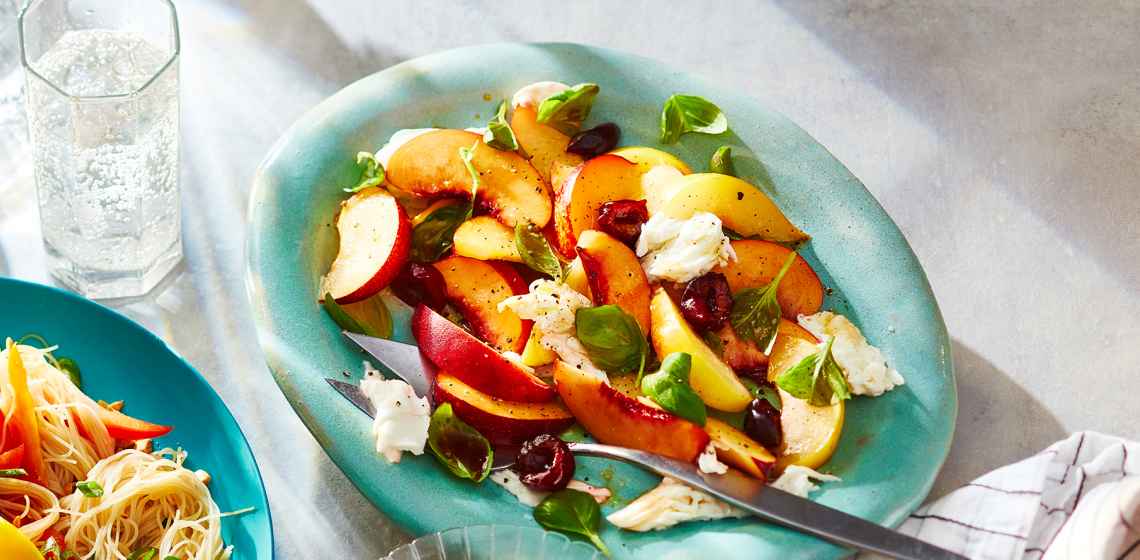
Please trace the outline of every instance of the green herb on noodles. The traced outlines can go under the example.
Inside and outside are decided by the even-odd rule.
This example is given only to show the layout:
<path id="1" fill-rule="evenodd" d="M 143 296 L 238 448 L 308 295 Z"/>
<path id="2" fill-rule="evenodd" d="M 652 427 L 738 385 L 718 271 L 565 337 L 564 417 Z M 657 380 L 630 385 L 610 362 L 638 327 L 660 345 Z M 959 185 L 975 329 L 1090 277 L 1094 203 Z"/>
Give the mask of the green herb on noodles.
<path id="1" fill-rule="evenodd" d="M 732 327 L 738 336 L 755 344 L 766 354 L 770 354 L 776 338 L 781 312 L 777 296 L 777 291 L 780 283 L 798 254 L 794 250 L 789 256 L 774 279 L 765 288 L 751 288 L 743 290 L 733 296 L 733 304 L 729 320 Z"/>
<path id="2" fill-rule="evenodd" d="M 385 171 L 383 165 L 378 161 L 373 153 L 361 151 L 357 153 L 356 160 L 357 166 L 364 166 L 361 176 L 356 186 L 341 189 L 349 193 L 355 193 L 367 188 L 378 186 L 384 183 L 385 175 Z"/>
<path id="3" fill-rule="evenodd" d="M 600 537 L 598 530 L 601 518 L 601 508 L 590 494 L 569 488 L 552 493 L 535 507 L 533 514 L 535 521 L 545 528 L 554 531 L 579 535 L 588 539 L 605 555 L 609 558 L 610 552 Z"/>
<path id="4" fill-rule="evenodd" d="M 611 304 L 590 308 L 581 308 L 576 311 L 575 324 L 578 337 L 593 363 L 607 372 L 622 373 L 636 371 L 641 375 L 648 357 L 648 344 L 636 320 L 616 305 Z"/>
<path id="5" fill-rule="evenodd" d="M 732 150 L 730 146 L 720 146 L 714 153 L 710 160 L 709 168 L 711 172 L 736 177 L 737 175 L 731 153 Z"/>
<path id="6" fill-rule="evenodd" d="M 727 131 L 728 127 L 727 119 L 719 107 L 707 100 L 698 96 L 679 94 L 674 94 L 664 103 L 660 120 L 660 142 L 667 144 L 675 144 L 684 133 L 693 132 L 715 135 Z"/>
<path id="7" fill-rule="evenodd" d="M 593 103 L 600 89 L 597 84 L 589 83 L 582 83 L 544 99 L 539 105 L 536 118 L 537 122 L 550 125 L 567 135 L 572 135 L 576 133 L 590 113 Z"/>
<path id="8" fill-rule="evenodd" d="M 548 275 L 560 284 L 563 280 L 564 274 L 562 264 L 554 252 L 545 236 L 532 224 L 519 222 L 515 228 L 515 244 L 524 264 L 536 271 Z"/>
<path id="9" fill-rule="evenodd" d="M 807 401 L 814 406 L 829 406 L 835 397 L 844 401 L 852 396 L 845 376 L 840 366 L 835 361 L 831 351 L 834 337 L 830 337 L 820 351 L 804 358 L 799 363 L 780 374 L 775 383 L 786 392 L 796 398 Z"/>
<path id="10" fill-rule="evenodd" d="M 499 105 L 497 109 L 494 118 L 487 124 L 487 130 L 484 134 L 483 139 L 484 143 L 491 147 L 501 151 L 514 151 L 518 149 L 518 145 L 516 137 L 512 129 L 506 119 L 507 101 L 503 100 Z"/>
<path id="11" fill-rule="evenodd" d="M 645 395 L 669 412 L 703 426 L 707 418 L 707 410 L 705 404 L 689 384 L 691 365 L 691 355 L 683 352 L 674 352 L 665 357 L 658 372 L 646 376 L 641 380 L 640 387 Z"/>
<path id="12" fill-rule="evenodd" d="M 158 555 L 158 549 L 151 547 L 135 550 L 127 556 L 127 560 L 152 560 Z"/>
<path id="13" fill-rule="evenodd" d="M 22 468 L 13 468 L 9 469 L 0 469 L 0 478 L 4 478 L 23 477 L 28 475 L 27 471 Z"/>
<path id="14" fill-rule="evenodd" d="M 94 498 L 103 497 L 104 491 L 99 483 L 95 481 L 82 481 L 76 483 L 76 488 L 85 496 L 89 498 Z"/>

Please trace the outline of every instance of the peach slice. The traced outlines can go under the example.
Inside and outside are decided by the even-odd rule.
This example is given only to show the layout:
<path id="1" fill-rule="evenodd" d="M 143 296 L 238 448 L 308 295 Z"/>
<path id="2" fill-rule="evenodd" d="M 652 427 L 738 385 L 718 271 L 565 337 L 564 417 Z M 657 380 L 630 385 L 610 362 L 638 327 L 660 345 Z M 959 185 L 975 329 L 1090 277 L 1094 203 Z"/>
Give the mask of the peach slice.
<path id="1" fill-rule="evenodd" d="M 565 178 L 571 171 L 583 162 L 583 158 L 576 154 L 565 152 L 571 138 L 553 127 L 536 122 L 536 108 L 529 106 L 515 108 L 511 120 L 511 125 L 520 146 L 532 165 L 556 192 L 560 189 Z"/>
<path id="2" fill-rule="evenodd" d="M 459 326 L 421 303 L 416 307 L 411 320 L 412 333 L 422 354 L 440 370 L 448 372 L 468 385 L 491 396 L 510 401 L 527 402 L 548 402 L 556 396 L 556 390 L 518 364 L 508 359 Z"/>
<path id="3" fill-rule="evenodd" d="M 541 332 L 536 328 L 532 328 L 531 332 L 521 355 L 522 362 L 529 367 L 535 367 L 544 366 L 552 363 L 559 356 L 546 347 L 541 345 L 540 340 Z"/>
<path id="4" fill-rule="evenodd" d="M 766 480 L 777 460 L 768 450 L 739 430 L 724 422 L 711 417 L 706 420 L 705 428 L 711 439 L 713 446 L 717 453 L 718 459 L 755 477 Z"/>
<path id="5" fill-rule="evenodd" d="M 726 277 L 733 294 L 748 288 L 762 288 L 774 279 L 792 251 L 776 243 L 758 240 L 737 240 L 731 243 L 738 258 L 717 269 Z M 824 289 L 816 273 L 801 256 L 797 256 L 777 289 L 777 299 L 784 317 L 794 321 L 800 314 L 810 315 L 820 311 L 824 298 Z"/>
<path id="6" fill-rule="evenodd" d="M 814 469 L 827 462 L 837 447 L 843 428 L 845 413 L 845 400 L 829 406 L 817 407 L 779 390 L 782 401 L 781 422 L 784 433 L 783 443 L 777 463 L 777 469 L 781 470 L 788 465 L 794 464 Z M 818 341 L 810 332 L 796 324 L 782 319 L 769 363 L 769 380 L 775 380 L 778 375 L 818 350 Z"/>
<path id="7" fill-rule="evenodd" d="M 457 228 L 454 234 L 454 250 L 455 254 L 482 260 L 499 260 L 522 263 L 522 259 L 516 247 L 514 231 L 490 216 L 477 216 L 466 221 Z"/>
<path id="8" fill-rule="evenodd" d="M 329 292 L 338 303 L 350 303 L 367 299 L 384 288 L 398 275 L 408 258 L 411 240 L 411 227 L 408 217 L 392 195 L 380 188 L 375 187 L 362 190 L 343 202 L 336 224 L 339 235 L 339 251 L 322 282 L 318 299 Z"/>
<path id="9" fill-rule="evenodd" d="M 708 444 L 709 436 L 701 427 L 663 410 L 648 406 L 618 391 L 594 375 L 580 370 L 557 360 L 554 367 L 554 378 L 559 394 L 576 419 L 594 438 L 603 443 L 647 451 L 692 463 Z"/>
<path id="10" fill-rule="evenodd" d="M 592 300 L 592 296 L 587 275 L 581 259 L 576 258 L 568 265 L 564 280 L 566 284 L 571 288 Z"/>
<path id="11" fill-rule="evenodd" d="M 505 401 L 477 390 L 453 375 L 441 371 L 437 375 L 433 389 L 433 399 L 436 405 L 446 402 L 451 404 L 456 415 L 476 429 L 494 444 L 517 445 L 540 434 L 556 434 L 568 428 L 576 421 L 566 408 L 556 401 L 538 403 Z"/>
<path id="12" fill-rule="evenodd" d="M 693 388 L 708 406 L 724 411 L 733 412 L 744 410 L 752 399 L 751 394 L 738 378 L 734 371 L 718 357 L 692 329 L 684 318 L 680 310 L 664 288 L 658 287 L 653 294 L 650 305 L 652 330 L 651 337 L 657 356 L 666 356 L 673 352 L 688 352 L 692 360 L 690 381 Z"/>
<path id="13" fill-rule="evenodd" d="M 746 237 L 760 237 L 764 239 L 785 243 L 797 243 L 808 239 L 808 235 L 791 223 L 780 210 L 761 190 L 742 180 L 731 176 L 713 173 L 700 173 L 679 177 L 669 184 L 676 192 L 662 210 L 666 215 L 678 219 L 687 219 L 697 212 L 710 212 L 718 216 L 727 227 Z"/>
<path id="14" fill-rule="evenodd" d="M 524 349 L 533 322 L 523 320 L 510 309 L 498 310 L 498 304 L 507 297 L 527 293 L 527 285 L 519 273 L 508 264 L 491 261 L 485 261 L 457 255 L 453 255 L 433 264 L 443 277 L 448 302 L 457 308 L 469 324 L 476 335 L 500 351 L 520 352 Z"/>
<path id="15" fill-rule="evenodd" d="M 641 172 L 645 173 L 654 167 L 665 165 L 676 169 L 682 174 L 687 175 L 692 173 L 691 169 L 681 160 L 673 154 L 654 148 L 643 146 L 628 146 L 615 149 L 608 153 L 619 156 L 637 165 Z"/>
<path id="16" fill-rule="evenodd" d="M 595 305 L 615 304 L 633 317 L 638 323 L 643 333 L 649 333 L 650 323 L 649 303 L 650 299 L 650 287 L 646 276 L 637 257 L 629 247 L 606 233 L 595 230 L 586 230 L 579 235 L 577 247 L 578 257 L 584 269 Z"/>
<path id="17" fill-rule="evenodd" d="M 618 156 L 606 154 L 592 159 L 578 166 L 567 178 L 555 201 L 554 217 L 560 251 L 568 257 L 573 256 L 578 236 L 586 230 L 594 229 L 601 205 L 612 200 L 639 200 L 642 196 L 640 174 L 634 164 Z"/>
<path id="18" fill-rule="evenodd" d="M 479 173 L 481 182 L 476 201 L 498 219 L 511 228 L 518 223 L 530 222 L 541 228 L 549 222 L 552 208 L 550 189 L 529 162 L 515 152 L 500 151 L 485 145 L 478 134 L 461 130 L 444 129 L 430 132 L 417 136 L 400 147 L 392 154 L 386 172 L 386 180 L 400 190 L 424 198 L 469 198 L 472 188 L 471 177 L 458 152 L 460 148 L 475 147 L 471 163 Z"/>

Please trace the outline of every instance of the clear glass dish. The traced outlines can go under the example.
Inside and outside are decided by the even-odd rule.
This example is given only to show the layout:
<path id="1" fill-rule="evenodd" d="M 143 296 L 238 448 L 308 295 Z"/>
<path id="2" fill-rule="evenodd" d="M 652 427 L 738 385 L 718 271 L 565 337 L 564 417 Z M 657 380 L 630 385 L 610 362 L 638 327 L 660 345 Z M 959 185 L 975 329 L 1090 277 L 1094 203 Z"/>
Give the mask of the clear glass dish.
<path id="1" fill-rule="evenodd" d="M 383 560 L 602 560 L 602 554 L 590 544 L 572 540 L 560 534 L 543 530 L 539 528 L 502 525 L 485 525 L 450 529 L 421 537 L 390 552 Z"/>

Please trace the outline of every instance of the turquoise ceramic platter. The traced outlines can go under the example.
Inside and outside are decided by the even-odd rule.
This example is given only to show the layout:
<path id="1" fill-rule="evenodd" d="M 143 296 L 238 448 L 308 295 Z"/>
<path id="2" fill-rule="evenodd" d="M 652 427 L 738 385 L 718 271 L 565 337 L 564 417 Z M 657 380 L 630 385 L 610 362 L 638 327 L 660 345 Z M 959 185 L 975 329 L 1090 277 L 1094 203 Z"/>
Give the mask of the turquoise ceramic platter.
<path id="1" fill-rule="evenodd" d="M 499 101 L 524 85 L 541 80 L 599 83 L 601 91 L 587 125 L 612 120 L 622 127 L 622 145 L 655 145 L 662 102 L 675 92 L 703 95 L 717 103 L 727 115 L 732 130 L 720 136 L 686 135 L 669 149 L 698 171 L 706 168 L 709 157 L 720 144 L 734 145 L 738 172 L 768 193 L 794 222 L 814 237 L 803 253 L 830 290 L 824 307 L 847 314 L 907 379 L 906 385 L 880 398 L 857 398 L 849 405 L 845 429 L 836 454 L 823 470 L 842 477 L 813 496 L 820 502 L 883 524 L 896 525 L 924 499 L 949 449 L 958 406 L 947 333 L 923 270 L 895 224 L 855 176 L 799 127 L 745 94 L 724 89 L 654 61 L 600 48 L 565 44 L 497 44 L 453 50 L 408 61 L 358 81 L 311 110 L 282 137 L 263 162 L 250 197 L 248 241 L 248 291 L 258 323 L 260 341 L 277 382 L 301 418 L 337 464 L 378 507 L 415 535 L 472 524 L 533 524 L 530 511 L 498 486 L 487 483 L 477 486 L 444 473 L 430 456 L 410 457 L 390 466 L 372 450 L 369 419 L 327 386 L 324 376 L 360 375 L 362 354 L 345 342 L 317 304 L 319 279 L 335 256 L 337 241 L 333 220 L 345 186 L 357 181 L 356 152 L 376 150 L 393 132 L 403 128 L 484 126 Z M 605 528 L 602 535 L 618 558 L 758 558 L 792 554 L 799 558 L 841 557 L 843 550 L 791 531 L 749 519 L 691 523 L 644 535 Z M 577 476 L 609 486 L 618 496 L 607 512 L 652 486 L 656 480 L 632 467 L 584 458 Z M 407 308 L 393 302 L 399 336 L 407 342 Z"/>
<path id="2" fill-rule="evenodd" d="M 124 400 L 128 414 L 145 420 L 175 427 L 171 434 L 156 440 L 155 447 L 181 447 L 189 452 L 187 467 L 211 473 L 210 492 L 223 513 L 251 507 L 253 512 L 222 518 L 223 541 L 234 547 L 233 560 L 269 560 L 274 557 L 271 521 L 265 491 L 253 454 L 233 416 L 204 379 L 160 339 L 126 317 L 77 295 L 50 287 L 0 277 L 0 339 L 33 333 L 60 347 L 56 355 L 71 357 L 80 365 L 84 392 L 96 399 L 108 401 Z"/>

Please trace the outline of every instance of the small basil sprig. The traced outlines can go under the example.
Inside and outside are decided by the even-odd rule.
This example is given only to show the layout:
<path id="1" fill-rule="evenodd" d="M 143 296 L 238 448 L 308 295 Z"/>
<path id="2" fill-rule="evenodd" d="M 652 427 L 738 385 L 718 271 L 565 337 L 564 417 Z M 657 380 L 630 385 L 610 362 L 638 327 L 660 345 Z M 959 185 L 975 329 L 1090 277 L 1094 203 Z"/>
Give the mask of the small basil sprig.
<path id="1" fill-rule="evenodd" d="M 438 461 L 457 477 L 471 480 L 477 483 L 481 482 L 489 475 L 493 460 L 493 451 L 489 442 L 481 433 L 455 416 L 450 403 L 444 403 L 437 408 L 431 417 L 428 432 L 428 444 L 431 451 Z"/>
<path id="2" fill-rule="evenodd" d="M 370 320 L 366 321 L 359 321 L 351 315 L 339 304 L 335 300 L 330 293 L 326 293 L 322 301 L 322 305 L 326 312 L 342 330 L 379 338 L 387 338 L 391 337 L 393 327 L 390 313 L 383 300 L 378 297 L 371 298 L 360 304 L 370 306 L 367 310 Z"/>
<path id="3" fill-rule="evenodd" d="M 643 378 L 640 385 L 642 392 L 665 410 L 702 426 L 706 424 L 707 412 L 705 404 L 689 384 L 691 365 L 691 355 L 683 352 L 675 352 L 668 355 L 662 362 L 660 370 Z"/>
<path id="4" fill-rule="evenodd" d="M 548 496 L 534 508 L 533 515 L 536 522 L 547 529 L 560 532 L 580 535 L 588 539 L 605 555 L 609 558 L 610 552 L 598 533 L 601 517 L 600 507 L 590 494 L 578 490 L 563 489 Z"/>
<path id="5" fill-rule="evenodd" d="M 782 401 L 778 392 L 773 386 L 768 383 L 760 384 L 748 378 L 741 378 L 740 380 L 754 399 L 766 400 L 772 407 L 778 411 L 782 411 Z"/>
<path id="6" fill-rule="evenodd" d="M 356 162 L 358 166 L 364 166 L 361 176 L 356 186 L 342 189 L 344 191 L 350 193 L 355 193 L 367 188 L 382 185 L 385 178 L 385 171 L 383 166 L 376 158 L 374 154 L 362 151 L 357 153 Z"/>
<path id="7" fill-rule="evenodd" d="M 786 392 L 796 398 L 807 401 L 814 406 L 829 406 L 835 396 L 840 400 L 850 399 L 851 395 L 845 375 L 834 359 L 832 352 L 834 336 L 827 340 L 822 350 L 806 357 L 798 363 L 777 376 L 776 384 Z"/>
<path id="8" fill-rule="evenodd" d="M 60 357 L 56 359 L 57 367 L 66 373 L 75 386 L 81 388 L 82 384 L 81 370 L 77 362 L 73 359 L 69 357 Z"/>
<path id="9" fill-rule="evenodd" d="M 471 199 L 465 203 L 442 206 L 434 211 L 424 220 L 413 228 L 410 257 L 414 262 L 427 263 L 437 261 L 452 248 L 454 241 L 454 233 L 462 223 L 472 217 L 474 210 L 474 205 L 480 184 L 479 174 L 472 162 L 474 151 L 478 144 L 477 143 L 470 148 L 459 148 L 459 155 L 471 176 L 472 184 Z"/>
<path id="10" fill-rule="evenodd" d="M 499 105 L 494 116 L 487 126 L 487 130 L 484 134 L 483 139 L 484 143 L 491 147 L 501 151 L 514 151 L 518 149 L 518 145 L 517 140 L 513 131 L 506 119 L 507 101 L 503 100 Z"/>
<path id="11" fill-rule="evenodd" d="M 598 85 L 593 83 L 581 83 L 559 93 L 546 98 L 539 105 L 536 118 L 537 122 L 550 125 L 566 135 L 572 135 L 576 133 L 591 111 L 592 105 L 600 89 Z"/>
<path id="12" fill-rule="evenodd" d="M 732 150 L 730 146 L 720 146 L 714 153 L 710 160 L 709 168 L 709 172 L 737 177 L 737 175 L 732 157 Z"/>
<path id="13" fill-rule="evenodd" d="M 718 106 L 699 96 L 679 94 L 675 94 L 666 100 L 663 107 L 660 122 L 660 141 L 665 144 L 674 144 L 684 133 L 693 132 L 715 135 L 725 132 L 728 128 L 727 119 Z"/>
<path id="14" fill-rule="evenodd" d="M 581 308 L 576 311 L 575 322 L 578 338 L 587 352 L 592 362 L 607 372 L 623 373 L 637 371 L 639 375 L 643 372 L 648 355 L 648 344 L 636 320 L 616 305 L 610 304 L 596 307 Z"/>
<path id="15" fill-rule="evenodd" d="M 563 280 L 564 273 L 561 261 L 557 257 L 544 234 L 528 222 L 524 223 L 520 222 L 515 226 L 515 244 L 524 264 L 536 271 L 548 275 L 560 284 Z"/>
<path id="16" fill-rule="evenodd" d="M 756 344 L 766 354 L 770 354 L 777 335 L 781 314 L 781 310 L 777 299 L 777 292 L 780 283 L 797 256 L 797 252 L 793 251 L 789 256 L 774 279 L 765 288 L 751 288 L 743 290 L 734 295 L 729 321 L 737 335 Z"/>
<path id="17" fill-rule="evenodd" d="M 76 483 L 76 487 L 85 497 L 94 498 L 102 497 L 104 494 L 104 490 L 98 482 L 94 481 L 81 481 Z"/>

